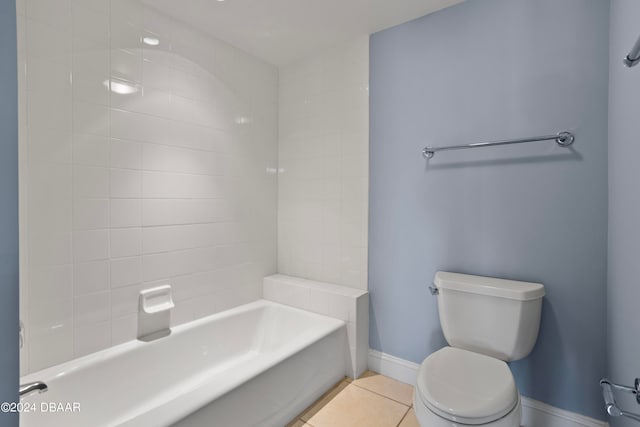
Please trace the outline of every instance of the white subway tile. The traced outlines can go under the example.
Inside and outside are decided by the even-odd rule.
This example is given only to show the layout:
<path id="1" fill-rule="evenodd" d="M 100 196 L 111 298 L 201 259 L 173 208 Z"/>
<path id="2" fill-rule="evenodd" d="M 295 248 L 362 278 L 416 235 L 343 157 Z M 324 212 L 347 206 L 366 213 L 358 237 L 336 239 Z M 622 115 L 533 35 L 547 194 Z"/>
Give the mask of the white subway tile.
<path id="1" fill-rule="evenodd" d="M 173 140 L 170 134 L 170 127 L 172 122 L 167 119 L 157 117 L 133 112 L 113 109 L 111 113 L 111 137 L 118 139 L 160 143 L 169 143 Z"/>
<path id="2" fill-rule="evenodd" d="M 112 1 L 111 20 L 111 31 L 112 35 L 111 40 L 112 49 L 124 49 L 134 51 L 141 51 L 143 47 L 142 42 L 142 17 L 144 13 L 141 9 L 141 5 L 131 3 L 119 0 L 117 1 Z"/>
<path id="3" fill-rule="evenodd" d="M 26 70 L 26 78 L 29 83 L 28 90 L 38 94 L 40 97 L 52 97 L 55 99 L 62 97 L 68 99 L 72 92 L 71 77 L 71 63 L 61 63 L 46 59 L 30 56 L 28 59 L 28 66 Z"/>
<path id="4" fill-rule="evenodd" d="M 67 264 L 65 265 L 60 265 L 45 267 L 32 268 L 28 280 L 28 286 L 34 298 L 49 301 L 64 299 L 68 299 L 73 296 L 74 284 L 73 265 Z"/>
<path id="5" fill-rule="evenodd" d="M 333 302 L 330 294 L 323 290 L 317 289 L 309 289 L 309 297 L 307 305 L 308 309 L 313 312 L 324 315 L 330 315 L 330 306 Z"/>
<path id="6" fill-rule="evenodd" d="M 200 223 L 226 221 L 231 221 L 235 213 L 232 206 L 232 202 L 226 199 L 205 199 L 199 200 L 196 199 L 192 200 L 187 200 L 185 206 L 182 207 L 181 211 L 187 213 L 193 223 Z"/>
<path id="7" fill-rule="evenodd" d="M 86 12 L 90 12 L 95 13 L 100 15 L 104 15 L 108 16 L 109 12 L 109 8 L 110 4 L 102 0 L 71 0 L 73 10 L 77 10 L 80 9 Z"/>
<path id="8" fill-rule="evenodd" d="M 138 284 L 136 285 L 114 288 L 111 293 L 111 317 L 115 318 L 138 313 L 139 295 L 140 291 L 150 286 Z"/>
<path id="9" fill-rule="evenodd" d="M 111 344 L 111 337 L 110 322 L 96 323 L 76 323 L 74 329 L 74 356 L 79 357 L 108 348 Z"/>
<path id="10" fill-rule="evenodd" d="M 75 230 L 82 230 L 107 228 L 109 225 L 109 201 L 106 199 L 76 199 L 74 202 L 73 225 Z"/>
<path id="11" fill-rule="evenodd" d="M 94 6 L 90 1 L 85 6 L 84 2 L 77 0 L 72 0 L 73 22 L 73 46 L 74 52 L 78 51 L 94 49 L 96 50 L 101 49 L 105 50 L 109 48 L 109 15 L 108 6 L 106 9 Z"/>
<path id="12" fill-rule="evenodd" d="M 72 34 L 70 28 L 51 21 L 46 23 L 39 20 L 28 18 L 27 19 L 27 52 L 29 56 L 61 63 L 70 64 L 72 49 Z"/>
<path id="13" fill-rule="evenodd" d="M 16 13 L 18 17 L 24 19 L 26 12 L 26 0 L 17 0 L 16 3 Z"/>
<path id="14" fill-rule="evenodd" d="M 141 83 L 142 79 L 142 55 L 140 50 L 133 47 L 124 46 L 124 48 L 120 47 L 112 48 L 111 53 L 111 75 L 117 78 L 136 83 Z M 112 103 L 114 98 L 112 95 Z"/>
<path id="15" fill-rule="evenodd" d="M 74 294 L 77 296 L 89 294 L 107 290 L 109 286 L 109 278 L 108 261 L 105 260 L 99 261 L 84 263 L 78 263 L 74 264 L 74 280 L 73 278 Z"/>
<path id="16" fill-rule="evenodd" d="M 84 75 L 81 73 L 77 75 L 74 75 L 73 88 L 73 99 L 75 103 L 79 101 L 104 106 L 109 106 L 109 86 L 105 82 L 105 78 L 101 75 L 98 74 L 91 76 Z"/>
<path id="17" fill-rule="evenodd" d="M 206 151 L 175 147 L 150 144 L 146 144 L 143 148 L 143 169 L 151 171 L 158 171 L 196 174 L 223 175 L 226 170 L 224 164 L 226 157 L 222 155 Z"/>
<path id="18" fill-rule="evenodd" d="M 352 310 L 351 302 L 349 298 L 339 295 L 334 294 L 329 296 L 330 300 L 329 307 L 329 316 L 337 318 L 346 322 L 350 320 L 350 317 L 353 317 Z"/>
<path id="19" fill-rule="evenodd" d="M 113 139 L 112 138 L 110 146 L 110 165 L 112 168 L 129 169 L 141 169 L 142 164 L 141 159 L 141 144 L 137 142 Z"/>
<path id="20" fill-rule="evenodd" d="M 112 198 L 110 201 L 110 225 L 112 228 L 139 227 L 142 225 L 142 201 L 139 199 L 120 199 Z"/>
<path id="21" fill-rule="evenodd" d="M 356 270 L 348 270 L 344 269 L 342 273 L 342 277 L 341 282 L 342 284 L 356 288 L 365 289 L 367 284 L 362 279 L 363 272 L 360 269 Z"/>
<path id="22" fill-rule="evenodd" d="M 196 299 L 191 300 L 177 301 L 174 308 L 171 313 L 171 327 L 173 327 L 190 322 L 190 321 L 194 320 L 193 311 L 193 304 Z"/>
<path id="23" fill-rule="evenodd" d="M 30 173 L 30 184 L 40 186 L 26 197 L 29 208 L 27 213 L 29 226 L 27 231 L 31 235 L 48 235 L 54 232 L 67 232 L 71 230 L 73 208 L 71 191 L 71 167 L 64 165 L 47 165 L 38 168 Z"/>
<path id="24" fill-rule="evenodd" d="M 109 50 L 91 50 L 73 51 L 73 75 L 74 81 L 97 81 L 107 89 L 105 82 L 108 83 L 110 74 L 109 62 L 110 58 Z M 105 95 L 108 97 L 108 93 Z"/>
<path id="25" fill-rule="evenodd" d="M 342 274 L 340 248 L 339 243 L 334 246 L 322 246 L 322 270 L 323 280 L 330 283 L 341 283 Z"/>
<path id="26" fill-rule="evenodd" d="M 162 65 L 168 68 L 173 72 L 172 61 L 173 52 L 165 50 L 169 42 L 166 42 L 163 47 L 151 49 L 147 48 L 143 48 L 143 61 Z M 160 86 L 166 86 L 168 81 L 164 80 L 162 81 L 165 83 L 161 83 Z"/>
<path id="27" fill-rule="evenodd" d="M 31 266 L 36 267 L 69 264 L 73 262 L 72 251 L 72 232 L 58 232 L 51 230 L 45 233 L 33 234 L 29 231 L 28 240 L 28 255 Z"/>
<path id="28" fill-rule="evenodd" d="M 170 114 L 171 96 L 169 92 L 149 86 L 144 86 L 126 81 L 120 81 L 112 78 L 112 84 L 124 85 L 127 87 L 132 87 L 134 91 L 131 93 L 119 93 L 112 90 L 111 97 L 111 107 L 123 110 L 169 118 L 175 118 Z"/>
<path id="29" fill-rule="evenodd" d="M 74 298 L 74 323 L 97 323 L 106 321 L 109 319 L 110 307 L 110 292 L 99 292 Z"/>
<path id="30" fill-rule="evenodd" d="M 355 199 L 341 198 L 341 218 L 343 222 L 348 223 L 356 223 L 363 222 L 366 214 L 367 204 L 365 200 L 361 199 Z"/>
<path id="31" fill-rule="evenodd" d="M 140 198 L 142 189 L 141 172 L 137 171 L 122 169 L 110 169 L 110 193 L 112 198 Z"/>
<path id="32" fill-rule="evenodd" d="M 70 132 L 64 132 L 48 129 L 42 129 L 35 126 L 31 126 L 28 135 L 28 149 L 29 163 L 37 166 L 48 163 L 57 163 L 70 164 L 72 161 L 72 138 Z"/>
<path id="33" fill-rule="evenodd" d="M 171 112 L 174 119 L 190 123 L 198 123 L 194 120 L 195 108 L 195 101 L 191 99 L 187 98 L 174 94 L 173 94 L 171 102 Z M 178 77 L 182 75 L 182 73 L 174 70 L 174 74 L 178 73 Z"/>
<path id="34" fill-rule="evenodd" d="M 187 64 L 186 68 L 180 66 L 185 63 L 184 58 L 180 58 L 180 55 L 174 55 L 172 59 L 175 61 L 171 64 L 175 70 L 174 73 L 174 77 L 172 81 L 172 91 L 176 94 L 182 97 L 192 99 L 196 99 L 201 96 L 200 93 L 200 88 L 195 77 L 192 73 L 192 69 L 185 69 L 187 68 L 191 68 L 191 64 Z"/>
<path id="35" fill-rule="evenodd" d="M 361 248 L 365 247 L 366 230 L 362 223 L 342 223 L 340 227 L 341 231 L 341 244 L 343 247 L 354 248 Z"/>
<path id="36" fill-rule="evenodd" d="M 279 227 L 278 247 L 280 271 L 352 286 L 366 288 L 366 235 L 368 183 L 366 178 L 368 157 L 366 144 L 368 100 L 366 89 L 368 78 L 366 60 L 346 61 L 351 57 L 366 58 L 368 50 L 366 39 L 351 46 L 332 50 L 280 70 L 279 143 L 280 167 L 285 170 L 279 177 L 279 201 L 278 205 Z"/>
<path id="37" fill-rule="evenodd" d="M 178 220 L 180 200 L 162 199 L 144 199 L 142 202 L 142 221 L 144 226 L 149 226 L 172 225 L 182 223 Z M 181 209 L 180 212 L 184 212 Z"/>
<path id="38" fill-rule="evenodd" d="M 73 327 L 70 320 L 66 322 L 59 323 L 50 328 L 37 330 L 32 330 L 29 336 L 29 370 L 33 372 L 62 363 L 73 358 Z M 30 325 L 34 324 L 30 320 Z"/>
<path id="39" fill-rule="evenodd" d="M 73 106 L 73 128 L 74 134 L 88 134 L 102 136 L 106 137 L 109 136 L 109 109 L 105 106 L 87 102 L 76 101 Z"/>
<path id="40" fill-rule="evenodd" d="M 37 295 L 29 295 L 28 304 L 28 315 L 29 325 L 32 333 L 45 333 L 54 329 L 62 325 L 70 324 L 73 320 L 73 299 L 69 298 L 57 298 L 53 300 L 56 303 L 52 304 L 52 299 L 45 299 L 41 298 Z"/>
<path id="41" fill-rule="evenodd" d="M 111 326 L 111 339 L 112 345 L 116 345 L 137 339 L 138 315 L 130 315 L 113 319 Z"/>
<path id="42" fill-rule="evenodd" d="M 28 290 L 24 303 L 30 332 L 25 374 L 136 338 L 139 290 L 159 284 L 172 283 L 178 303 L 171 324 L 178 324 L 261 297 L 260 278 L 275 267 L 277 177 L 264 171 L 277 164 L 277 70 L 143 6 L 128 0 L 63 0 L 52 3 L 42 0 L 18 0 L 18 15 L 25 14 L 18 25 L 20 71 L 19 93 L 21 145 L 25 143 L 27 223 L 26 247 Z M 127 95 L 114 92 L 113 82 L 129 85 L 138 91 Z M 141 45 L 142 34 L 159 38 L 159 48 Z M 233 121 L 242 115 L 252 122 L 242 128 Z M 308 195 L 309 188 L 299 185 L 297 194 Z"/>
<path id="43" fill-rule="evenodd" d="M 61 27 L 71 25 L 71 0 L 62 0 L 54 2 L 47 0 L 26 0 L 26 14 L 28 18 L 43 22 L 51 23 Z"/>
<path id="44" fill-rule="evenodd" d="M 68 164 L 44 163 L 26 171 L 30 183 L 29 202 L 40 200 L 45 201 L 53 201 L 66 203 L 71 201 L 71 186 L 73 181 L 72 166 Z"/>
<path id="45" fill-rule="evenodd" d="M 143 172 L 142 177 L 142 190 L 143 198 L 211 198 L 222 197 L 229 193 L 227 179 L 222 176 L 193 175 L 158 172 Z"/>
<path id="46" fill-rule="evenodd" d="M 74 197 L 79 198 L 108 198 L 109 194 L 109 169 L 105 168 L 78 166 L 73 168 L 73 179 Z"/>
<path id="47" fill-rule="evenodd" d="M 160 254 L 143 255 L 143 281 L 147 282 L 164 278 L 171 277 L 176 275 L 176 260 L 178 256 L 176 253 L 158 253 Z"/>
<path id="48" fill-rule="evenodd" d="M 109 255 L 109 247 L 108 234 L 107 230 L 90 230 L 86 231 L 77 231 L 73 233 L 73 250 L 75 262 L 84 262 L 96 260 L 107 259 Z"/>
<path id="49" fill-rule="evenodd" d="M 46 97 L 37 92 L 27 91 L 26 95 L 27 101 L 27 120 L 28 126 L 34 126 L 47 129 L 51 129 L 66 132 L 72 131 L 72 121 L 73 115 L 71 95 L 59 95 L 55 97 Z"/>
<path id="50" fill-rule="evenodd" d="M 85 134 L 73 134 L 73 164 L 80 165 L 102 167 L 109 167 L 109 142 L 108 138 L 104 136 Z"/>
<path id="51" fill-rule="evenodd" d="M 193 317 L 197 319 L 208 316 L 220 311 L 218 308 L 221 303 L 220 299 L 224 298 L 224 294 L 207 294 L 209 295 L 204 295 L 192 300 L 191 301 L 191 305 L 192 313 Z"/>
<path id="52" fill-rule="evenodd" d="M 149 53 L 145 49 L 144 56 L 145 58 L 143 62 L 143 77 L 142 81 L 145 86 L 149 86 L 161 88 L 171 88 L 174 71 L 169 67 L 162 63 L 166 61 L 162 59 L 159 61 L 153 61 L 146 59 Z M 169 56 L 170 55 L 160 51 L 156 51 L 156 56 L 161 55 Z"/>
<path id="53" fill-rule="evenodd" d="M 115 259 L 110 261 L 110 273 L 111 287 L 119 287 L 142 283 L 142 257 L 132 257 L 130 258 L 125 258 Z"/>
<path id="54" fill-rule="evenodd" d="M 233 253 L 230 247 L 208 247 L 206 248 L 196 248 L 185 251 L 176 252 L 174 262 L 176 274 L 184 274 L 208 271 L 226 265 L 224 259 L 225 254 Z M 230 282 L 228 286 L 233 286 Z"/>
<path id="55" fill-rule="evenodd" d="M 143 252 L 146 254 L 181 250 L 191 248 L 197 245 L 195 243 L 196 238 L 193 226 L 189 225 L 181 226 L 155 227 L 143 228 Z"/>
<path id="56" fill-rule="evenodd" d="M 187 300 L 213 292 L 218 292 L 223 291 L 225 287 L 229 285 L 229 281 L 224 281 L 222 272 L 219 270 L 196 273 L 177 277 L 172 279 L 173 296 L 176 301 L 180 301 Z"/>
<path id="57" fill-rule="evenodd" d="M 140 228 L 125 228 L 123 229 L 114 229 L 110 230 L 110 254 L 112 258 L 129 257 L 139 255 L 141 254 L 142 238 L 142 232 Z"/>

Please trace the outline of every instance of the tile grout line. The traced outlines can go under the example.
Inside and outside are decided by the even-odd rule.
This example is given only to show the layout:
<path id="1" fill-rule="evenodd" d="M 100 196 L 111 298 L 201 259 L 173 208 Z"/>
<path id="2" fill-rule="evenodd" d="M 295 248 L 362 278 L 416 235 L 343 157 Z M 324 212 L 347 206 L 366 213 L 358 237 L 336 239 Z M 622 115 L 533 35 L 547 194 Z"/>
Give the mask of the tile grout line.
<path id="1" fill-rule="evenodd" d="M 396 426 L 397 427 L 399 427 L 407 417 L 411 409 L 409 406 L 407 410 Z"/>
<path id="2" fill-rule="evenodd" d="M 345 381 L 350 384 L 350 378 L 345 376 L 342 380 L 337 383 L 324 393 L 316 400 L 312 403 L 293 419 L 298 420 L 313 427 L 313 426 L 303 419 L 302 416 L 306 413 L 313 407 L 321 401 L 326 397 L 333 391 L 336 389 Z M 344 389 L 336 394 L 336 396 L 341 393 Z M 327 405 L 325 404 L 323 407 Z"/>
<path id="3" fill-rule="evenodd" d="M 402 417 L 396 425 L 395 427 L 400 426 L 407 416 L 410 411 L 412 406 L 389 397 L 377 392 L 356 384 L 354 379 L 345 378 L 328 391 L 321 397 L 315 402 L 302 412 L 304 413 L 327 395 L 336 388 L 344 381 L 348 383 L 345 389 L 349 385 L 353 385 L 364 391 L 369 392 L 382 398 L 389 401 L 402 405 L 406 409 Z M 294 419 L 303 423 L 303 425 L 308 425 L 314 427 L 310 422 L 305 420 L 299 416 Z M 337 394 L 334 398 L 338 396 L 344 389 Z"/>
<path id="4" fill-rule="evenodd" d="M 407 405 L 406 403 L 402 402 L 387 396 L 375 391 L 371 390 L 359 385 L 352 382 L 351 384 L 363 390 L 365 390 L 372 393 L 394 402 L 402 405 L 408 408 L 411 408 L 411 405 Z"/>

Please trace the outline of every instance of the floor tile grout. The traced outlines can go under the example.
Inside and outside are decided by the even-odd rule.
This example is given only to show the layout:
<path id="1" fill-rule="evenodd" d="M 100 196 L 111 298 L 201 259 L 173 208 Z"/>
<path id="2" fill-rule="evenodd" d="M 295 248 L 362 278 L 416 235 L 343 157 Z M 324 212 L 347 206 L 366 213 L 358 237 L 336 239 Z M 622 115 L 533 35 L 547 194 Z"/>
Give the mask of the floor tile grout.
<path id="1" fill-rule="evenodd" d="M 412 405 L 407 405 L 406 403 L 399 401 L 387 396 L 375 391 L 358 385 L 354 383 L 350 383 L 353 385 L 363 390 L 368 391 L 384 398 L 400 404 L 406 407 L 410 408 L 411 406 Z"/>
<path id="2" fill-rule="evenodd" d="M 315 413 L 320 413 L 323 409 L 347 389 L 349 385 L 354 385 L 360 390 L 382 398 L 389 402 L 400 405 L 404 410 L 403 415 L 397 424 L 395 424 L 391 427 L 399 427 L 407 417 L 412 408 L 412 404 L 408 404 L 385 395 L 379 392 L 355 383 L 356 379 L 345 377 L 326 392 L 294 419 L 291 423 L 298 421 L 305 425 L 312 427 L 315 426 L 308 421 L 302 418 L 303 415 L 316 405 L 326 398 L 342 385 L 344 385 L 334 396 L 322 405 Z M 374 374 L 381 375 L 378 372 Z"/>
<path id="3" fill-rule="evenodd" d="M 400 420 L 396 427 L 399 427 L 403 422 L 409 413 L 411 409 L 411 407 L 409 407 L 403 416 Z"/>

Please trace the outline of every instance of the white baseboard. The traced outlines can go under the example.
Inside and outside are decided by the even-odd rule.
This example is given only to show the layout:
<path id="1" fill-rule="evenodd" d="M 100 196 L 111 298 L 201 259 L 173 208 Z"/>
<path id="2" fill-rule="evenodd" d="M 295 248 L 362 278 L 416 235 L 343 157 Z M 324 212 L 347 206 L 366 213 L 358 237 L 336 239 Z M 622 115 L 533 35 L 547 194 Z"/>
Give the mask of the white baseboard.
<path id="1" fill-rule="evenodd" d="M 410 385 L 415 386 L 419 364 L 395 357 L 375 350 L 369 349 L 368 360 L 368 368 L 373 371 Z"/>
<path id="2" fill-rule="evenodd" d="M 522 406 L 522 427 L 609 427 L 608 423 L 568 411 L 522 396 L 521 398 Z M 368 364 L 369 369 L 402 382 L 415 386 L 415 383 L 419 366 L 418 364 L 390 355 L 374 350 L 369 349 Z"/>
<path id="3" fill-rule="evenodd" d="M 539 401 L 522 396 L 521 398 L 523 414 L 522 419 L 522 425 L 525 427 L 536 427 L 540 426 L 559 427 L 609 427 L 608 423 L 555 407 Z"/>

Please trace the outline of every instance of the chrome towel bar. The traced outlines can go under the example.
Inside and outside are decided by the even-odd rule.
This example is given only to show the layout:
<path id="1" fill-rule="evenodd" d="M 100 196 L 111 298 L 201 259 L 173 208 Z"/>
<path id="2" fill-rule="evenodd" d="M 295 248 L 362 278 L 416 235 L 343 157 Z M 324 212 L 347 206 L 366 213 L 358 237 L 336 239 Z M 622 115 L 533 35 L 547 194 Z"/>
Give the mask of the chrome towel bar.
<path id="1" fill-rule="evenodd" d="M 640 36 L 636 41 L 634 45 L 628 55 L 624 58 L 623 62 L 628 68 L 635 66 L 639 61 L 640 63 Z"/>
<path id="2" fill-rule="evenodd" d="M 631 413 L 621 410 L 617 405 L 615 401 L 614 390 L 622 391 L 628 393 L 634 394 L 638 403 L 640 404 L 640 379 L 636 378 L 634 382 L 634 387 L 625 386 L 613 383 L 605 377 L 599 381 L 602 388 L 603 397 L 605 404 L 605 408 L 608 414 L 613 417 L 625 417 L 640 422 L 640 414 Z"/>
<path id="3" fill-rule="evenodd" d="M 435 152 L 442 151 L 463 149 L 484 147 L 504 145 L 517 144 L 531 142 L 546 141 L 555 140 L 557 144 L 563 147 L 569 147 L 575 140 L 574 134 L 564 131 L 555 135 L 551 135 L 516 139 L 490 142 L 480 142 L 461 145 L 438 147 L 425 147 L 422 153 L 425 159 L 430 159 L 434 157 Z"/>

